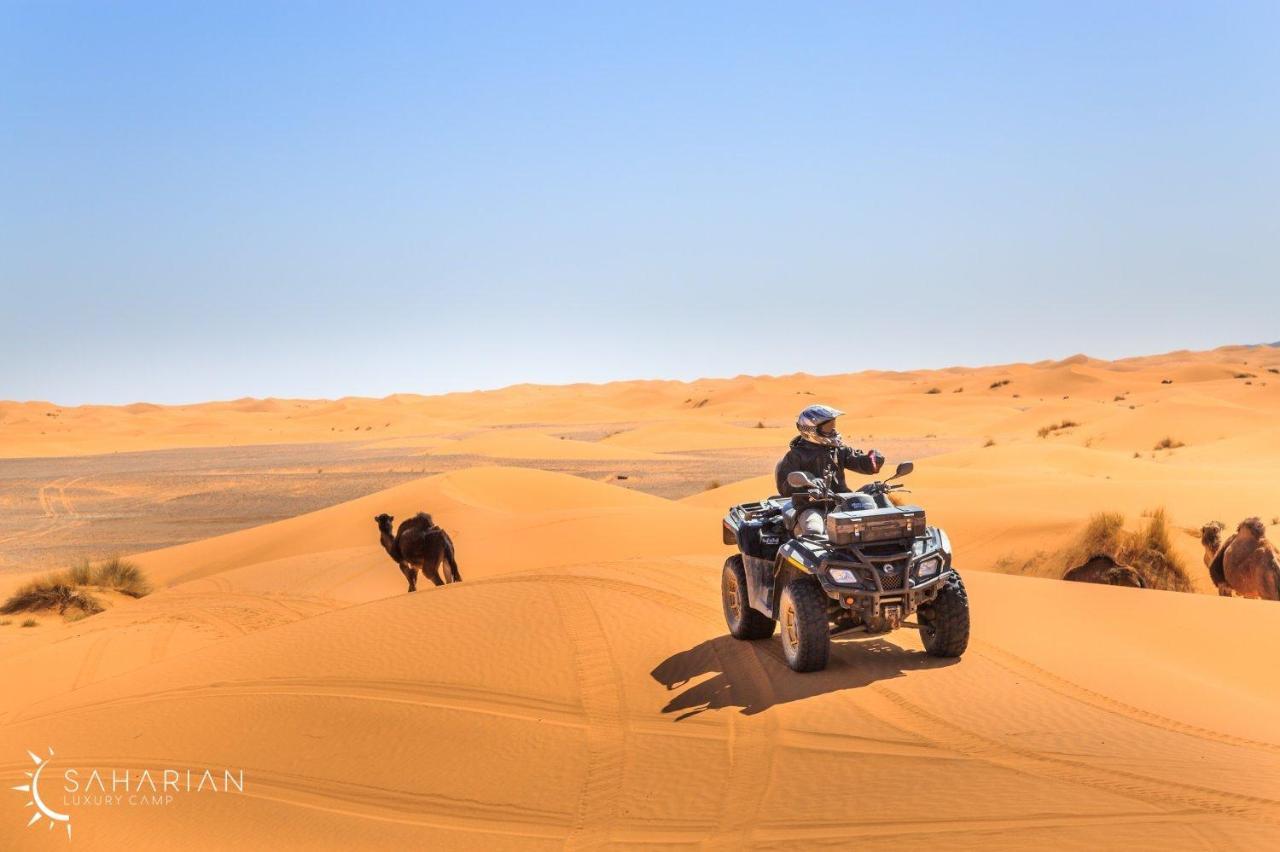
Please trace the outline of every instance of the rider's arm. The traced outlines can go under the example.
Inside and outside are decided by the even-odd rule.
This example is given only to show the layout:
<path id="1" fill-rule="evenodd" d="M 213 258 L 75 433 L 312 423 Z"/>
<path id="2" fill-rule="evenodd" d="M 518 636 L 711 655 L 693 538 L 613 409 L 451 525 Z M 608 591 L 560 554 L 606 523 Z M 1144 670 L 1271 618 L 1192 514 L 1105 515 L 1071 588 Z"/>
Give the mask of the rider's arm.
<path id="1" fill-rule="evenodd" d="M 879 472 L 884 462 L 884 456 L 877 450 L 873 449 L 868 453 L 848 447 L 840 447 L 840 462 L 844 468 L 865 475 L 872 475 Z"/>

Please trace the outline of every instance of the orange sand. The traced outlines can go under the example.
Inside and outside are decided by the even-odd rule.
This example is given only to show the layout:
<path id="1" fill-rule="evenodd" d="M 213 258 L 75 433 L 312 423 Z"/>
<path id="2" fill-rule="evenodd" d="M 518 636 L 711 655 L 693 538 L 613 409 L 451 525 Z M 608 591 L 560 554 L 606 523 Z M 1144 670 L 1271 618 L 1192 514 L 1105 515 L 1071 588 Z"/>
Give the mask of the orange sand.
<path id="1" fill-rule="evenodd" d="M 151 766 L 244 767 L 245 793 L 193 794 L 165 807 L 90 807 L 73 810 L 74 846 L 109 849 L 714 847 L 1003 848 L 1275 848 L 1280 825 L 1280 682 L 1273 659 L 1280 644 L 1280 606 L 1266 602 L 1104 587 L 987 573 L 996 558 L 1056 547 L 1094 511 L 1166 507 L 1176 525 L 1280 514 L 1280 447 L 1269 424 L 1280 411 L 1280 349 L 1229 349 L 1108 363 L 1085 359 L 978 370 L 510 389 L 488 393 L 329 402 L 245 401 L 198 406 L 61 409 L 37 403 L 0 405 L 4 456 L 103 452 L 173 446 L 353 439 L 352 425 L 375 424 L 359 438 L 503 458 L 550 451 L 654 454 L 785 442 L 788 417 L 812 399 L 846 407 L 849 438 L 938 435 L 968 441 L 968 447 L 920 462 L 912 494 L 951 535 L 971 594 L 975 635 L 959 663 L 926 659 L 913 632 L 838 641 L 827 672 L 798 676 L 786 669 L 776 642 L 739 643 L 726 636 L 719 603 L 720 517 L 727 504 L 771 491 L 768 474 L 675 502 L 561 473 L 490 465 L 433 476 L 297 518 L 135 557 L 161 590 L 76 623 L 0 628 L 0 848 L 67 848 L 66 838 L 28 821 L 19 785 L 33 766 L 25 751 L 56 748 L 56 763 L 139 769 Z M 429 509 L 456 540 L 464 583 L 405 595 L 403 578 L 378 546 L 372 515 Z M 1082 425 L 1042 439 L 1035 430 L 1066 418 Z M 599 425 L 599 441 L 558 436 Z M 1191 562 L 1200 554 L 1189 534 L 1176 543 Z M 1166 434 L 1188 446 L 1151 454 Z"/>

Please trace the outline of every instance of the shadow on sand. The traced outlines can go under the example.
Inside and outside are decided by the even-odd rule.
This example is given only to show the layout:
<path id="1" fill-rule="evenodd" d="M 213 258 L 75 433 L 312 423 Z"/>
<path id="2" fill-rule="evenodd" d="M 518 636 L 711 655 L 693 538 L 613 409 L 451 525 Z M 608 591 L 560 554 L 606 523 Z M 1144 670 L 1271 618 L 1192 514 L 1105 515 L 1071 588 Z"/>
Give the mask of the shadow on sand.
<path id="1" fill-rule="evenodd" d="M 672 691 L 683 689 L 664 706 L 663 713 L 677 713 L 676 722 L 709 710 L 738 707 L 744 715 L 756 714 L 774 705 L 838 691 L 863 687 L 879 681 L 899 677 L 906 671 L 942 668 L 955 664 L 956 660 L 933 658 L 920 651 L 901 648 L 882 637 L 855 636 L 833 639 L 828 667 L 820 672 L 797 674 L 787 667 L 776 635 L 770 640 L 740 641 L 725 634 L 668 657 L 651 672 L 652 677 Z M 714 675 L 685 688 L 688 683 L 708 673 Z"/>

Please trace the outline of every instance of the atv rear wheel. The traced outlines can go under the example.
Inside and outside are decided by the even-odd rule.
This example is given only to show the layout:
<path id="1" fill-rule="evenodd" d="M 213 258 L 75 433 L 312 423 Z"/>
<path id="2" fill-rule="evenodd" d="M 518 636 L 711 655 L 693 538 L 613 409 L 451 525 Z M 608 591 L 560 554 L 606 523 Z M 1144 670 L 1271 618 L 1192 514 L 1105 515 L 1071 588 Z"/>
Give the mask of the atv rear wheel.
<path id="1" fill-rule="evenodd" d="M 798 672 L 819 671 L 827 666 L 830 646 L 830 629 L 827 616 L 828 600 L 819 583 L 813 577 L 803 577 L 793 581 L 784 587 L 779 604 L 782 643 L 785 657 L 789 667 Z"/>
<path id="2" fill-rule="evenodd" d="M 935 599 L 920 614 L 920 634 L 927 654 L 936 657 L 961 657 L 967 648 L 970 629 L 970 619 L 967 595 L 962 581 L 958 574 L 945 582 Z"/>
<path id="3" fill-rule="evenodd" d="M 773 634 L 775 621 L 749 606 L 745 573 L 741 555 L 734 555 L 726 560 L 722 573 L 722 601 L 726 622 L 732 636 L 738 639 L 749 640 L 768 638 Z"/>

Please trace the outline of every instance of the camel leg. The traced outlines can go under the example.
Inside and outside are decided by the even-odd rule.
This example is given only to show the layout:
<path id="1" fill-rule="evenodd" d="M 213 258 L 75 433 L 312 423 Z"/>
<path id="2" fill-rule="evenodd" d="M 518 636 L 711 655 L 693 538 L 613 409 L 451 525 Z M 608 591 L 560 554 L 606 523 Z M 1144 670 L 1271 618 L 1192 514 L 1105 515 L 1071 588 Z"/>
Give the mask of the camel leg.
<path id="1" fill-rule="evenodd" d="M 433 582 L 436 586 L 440 586 L 444 584 L 439 572 L 439 559 L 435 562 L 431 563 L 424 563 L 422 570 L 425 577 Z"/>
<path id="2" fill-rule="evenodd" d="M 451 582 L 460 582 L 461 578 L 454 551 L 451 541 L 446 538 L 444 552 L 444 556 L 448 563 L 450 572 L 452 576 Z"/>
<path id="3" fill-rule="evenodd" d="M 412 592 L 416 591 L 417 573 L 417 568 L 409 563 L 401 563 L 401 570 L 408 582 L 408 592 Z"/>

